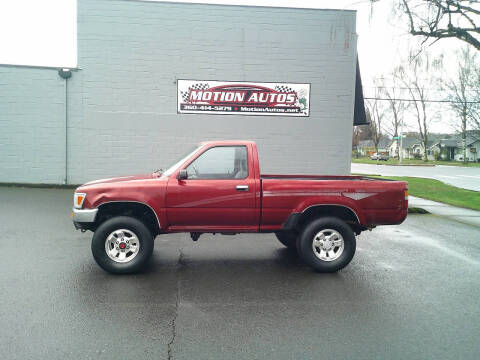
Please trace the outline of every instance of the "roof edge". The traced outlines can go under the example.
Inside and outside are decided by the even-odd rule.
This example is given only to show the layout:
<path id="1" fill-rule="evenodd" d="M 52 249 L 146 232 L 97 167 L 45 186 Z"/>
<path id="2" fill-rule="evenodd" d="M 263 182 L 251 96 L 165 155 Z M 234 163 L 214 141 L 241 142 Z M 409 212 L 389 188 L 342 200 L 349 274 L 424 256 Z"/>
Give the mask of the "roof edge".
<path id="1" fill-rule="evenodd" d="M 0 69 L 1 67 L 12 68 L 20 68 L 35 69 L 56 70 L 63 69 L 67 69 L 73 71 L 83 70 L 82 69 L 78 67 L 58 66 L 48 66 L 38 65 L 18 64 L 8 64 L 0 63 Z"/>
<path id="2" fill-rule="evenodd" d="M 194 2 L 186 0 L 184 1 L 160 0 L 118 0 L 116 1 L 132 2 L 155 3 L 185 4 L 194 5 L 220 6 L 232 7 L 255 8 L 270 8 L 279 9 L 302 10 L 330 11 L 343 12 L 348 12 L 355 13 L 358 11 L 354 9 L 343 9 L 321 8 L 302 7 L 284 6 L 273 5 L 275 6 L 264 5 L 236 4 L 230 4 L 210 2 Z"/>

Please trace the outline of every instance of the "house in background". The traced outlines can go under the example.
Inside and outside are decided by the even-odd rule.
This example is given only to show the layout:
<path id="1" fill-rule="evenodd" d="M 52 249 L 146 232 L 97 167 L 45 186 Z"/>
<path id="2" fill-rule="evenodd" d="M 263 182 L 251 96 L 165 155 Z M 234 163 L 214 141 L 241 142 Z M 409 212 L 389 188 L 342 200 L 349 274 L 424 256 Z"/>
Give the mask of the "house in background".
<path id="1" fill-rule="evenodd" d="M 431 152 L 439 155 L 440 160 L 446 160 L 463 161 L 463 156 L 464 156 L 462 140 L 460 134 L 456 134 L 455 136 L 449 139 L 442 139 L 436 142 L 430 148 Z M 480 154 L 480 131 L 467 131 L 466 142 L 466 159 L 470 162 L 476 162 L 480 161 L 479 152 Z"/>
<path id="2" fill-rule="evenodd" d="M 466 142 L 467 149 L 466 158 L 467 156 L 467 161 L 478 162 L 480 162 L 480 137 L 471 137 L 470 140 L 467 136 L 467 144 Z M 463 161 L 463 151 L 462 149 L 461 155 L 457 154 L 456 159 L 458 158 L 459 161 Z M 461 156 L 461 160 L 459 159 Z"/>
<path id="3" fill-rule="evenodd" d="M 411 157 L 408 158 L 420 159 L 424 159 L 424 146 L 423 142 L 419 141 L 420 142 L 416 143 L 412 146 Z M 427 159 L 430 161 L 438 160 L 438 153 L 435 152 L 432 148 L 438 140 L 428 140 L 427 143 Z"/>
<path id="4" fill-rule="evenodd" d="M 403 138 L 402 145 L 401 153 L 403 158 L 409 159 L 414 157 L 413 149 L 414 145 L 421 145 L 420 141 L 417 137 L 413 136 L 408 136 Z M 390 144 L 388 148 L 389 155 L 393 158 L 398 158 L 400 154 L 400 140 L 393 140 Z"/>
<path id="5" fill-rule="evenodd" d="M 452 134 L 430 134 L 427 144 L 427 160 L 434 160 L 457 161 L 463 161 L 463 150 L 461 136 L 460 134 L 450 135 Z M 423 159 L 424 153 L 424 148 L 423 143 L 420 139 L 419 135 L 412 133 L 403 138 L 402 145 L 402 157 L 405 159 Z M 467 161 L 471 161 L 475 162 L 480 161 L 480 131 L 467 131 L 467 139 L 466 143 L 467 151 Z M 393 140 L 388 148 L 389 153 L 391 157 L 398 157 L 399 153 L 399 140 Z"/>
<path id="6" fill-rule="evenodd" d="M 373 140 L 363 140 L 358 143 L 357 147 L 357 151 L 360 156 L 369 156 L 373 155 L 376 151 L 375 146 Z M 389 154 L 389 146 L 391 142 L 391 139 L 387 137 L 382 137 L 379 142 L 378 147 L 378 153 L 385 154 Z"/>
<path id="7" fill-rule="evenodd" d="M 442 139 L 434 143 L 430 148 L 430 149 L 434 154 L 438 154 L 440 159 L 442 160 L 449 161 L 455 160 L 455 156 L 457 148 L 457 139 L 453 138 L 449 139 Z"/>

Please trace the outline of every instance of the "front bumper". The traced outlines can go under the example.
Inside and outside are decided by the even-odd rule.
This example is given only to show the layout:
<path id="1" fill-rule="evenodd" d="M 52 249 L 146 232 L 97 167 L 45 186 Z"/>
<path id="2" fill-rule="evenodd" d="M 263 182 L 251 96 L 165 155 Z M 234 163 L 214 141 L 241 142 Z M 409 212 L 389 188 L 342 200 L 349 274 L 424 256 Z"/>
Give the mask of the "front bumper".
<path id="1" fill-rule="evenodd" d="M 81 223 L 93 223 L 95 220 L 98 210 L 97 208 L 93 209 L 81 209 L 73 208 L 73 220 L 74 224 Z"/>

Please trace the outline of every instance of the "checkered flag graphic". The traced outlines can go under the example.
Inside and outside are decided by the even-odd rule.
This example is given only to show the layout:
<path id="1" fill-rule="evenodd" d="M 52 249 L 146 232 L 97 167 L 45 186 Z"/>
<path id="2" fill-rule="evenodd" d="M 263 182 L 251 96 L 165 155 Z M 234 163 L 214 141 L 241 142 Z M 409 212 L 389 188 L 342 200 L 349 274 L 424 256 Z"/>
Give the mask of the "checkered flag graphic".
<path id="1" fill-rule="evenodd" d="M 279 85 L 275 86 L 275 90 L 278 92 L 287 93 L 296 92 L 293 89 L 287 86 L 277 86 Z"/>
<path id="2" fill-rule="evenodd" d="M 181 93 L 181 94 L 183 102 L 188 102 L 190 95 L 191 90 L 205 90 L 210 88 L 209 84 L 207 83 L 198 83 L 193 85 L 188 88 L 188 91 L 183 92 L 182 90 Z"/>

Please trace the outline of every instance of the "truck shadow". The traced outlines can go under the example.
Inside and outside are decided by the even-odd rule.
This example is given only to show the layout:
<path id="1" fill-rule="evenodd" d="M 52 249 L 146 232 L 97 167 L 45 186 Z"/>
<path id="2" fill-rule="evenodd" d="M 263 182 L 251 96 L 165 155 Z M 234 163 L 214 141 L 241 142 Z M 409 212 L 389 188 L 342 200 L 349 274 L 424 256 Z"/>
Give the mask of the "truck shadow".
<path id="1" fill-rule="evenodd" d="M 177 332 L 175 343 L 186 344 L 193 331 L 197 343 L 210 342 L 212 337 L 220 341 L 230 334 L 255 342 L 259 332 L 287 334 L 293 326 L 296 335 L 309 333 L 315 321 L 325 321 L 330 324 L 339 320 L 347 326 L 350 317 L 370 313 L 377 308 L 378 301 L 385 298 L 385 291 L 366 275 L 363 267 L 352 262 L 350 266 L 335 274 L 320 274 L 302 264 L 295 253 L 283 247 L 272 239 L 253 247 L 251 242 L 222 244 L 208 240 L 202 244 L 179 241 L 176 245 L 164 243 L 156 249 L 150 266 L 141 274 L 122 276 L 111 275 L 100 269 L 93 261 L 79 270 L 76 276 L 79 284 L 73 288 L 73 299 L 77 302 L 76 311 L 90 323 L 98 323 L 104 327 L 138 335 L 143 339 L 153 339 L 164 346 L 172 339 L 172 332 Z"/>
<path id="2" fill-rule="evenodd" d="M 114 303 L 169 304 L 175 303 L 177 299 L 184 302 L 205 304 L 242 302 L 246 303 L 288 301 L 310 302 L 315 297 L 319 299 L 329 296 L 346 301 L 368 300 L 378 296 L 371 285 L 355 264 L 355 259 L 348 267 L 337 273 L 325 274 L 315 272 L 301 262 L 296 253 L 270 241 L 254 247 L 247 244 L 194 244 L 181 242 L 180 247 L 164 247 L 160 252 L 156 250 L 149 266 L 141 274 L 117 276 L 105 273 L 93 264 L 80 273 L 82 286 L 77 287 L 78 294 L 84 303 L 98 304 L 103 303 L 110 304 Z"/>

